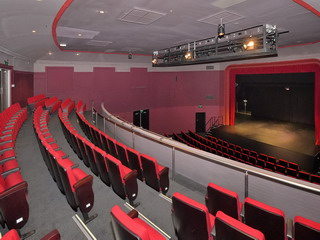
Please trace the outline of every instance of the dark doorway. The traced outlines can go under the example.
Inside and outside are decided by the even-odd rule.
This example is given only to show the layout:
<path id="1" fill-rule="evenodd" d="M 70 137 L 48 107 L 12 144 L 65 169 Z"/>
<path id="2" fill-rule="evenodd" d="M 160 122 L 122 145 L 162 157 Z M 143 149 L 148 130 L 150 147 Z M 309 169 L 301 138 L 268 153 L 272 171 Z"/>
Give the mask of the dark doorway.
<path id="1" fill-rule="evenodd" d="M 196 115 L 196 132 L 204 132 L 206 131 L 205 127 L 206 123 L 205 120 L 206 122 L 206 113 L 204 112 L 197 112 Z"/>
<path id="2" fill-rule="evenodd" d="M 149 130 L 149 109 L 144 109 L 146 110 L 142 110 L 134 111 L 133 114 L 133 123 L 135 126 L 142 127 L 145 129 Z"/>

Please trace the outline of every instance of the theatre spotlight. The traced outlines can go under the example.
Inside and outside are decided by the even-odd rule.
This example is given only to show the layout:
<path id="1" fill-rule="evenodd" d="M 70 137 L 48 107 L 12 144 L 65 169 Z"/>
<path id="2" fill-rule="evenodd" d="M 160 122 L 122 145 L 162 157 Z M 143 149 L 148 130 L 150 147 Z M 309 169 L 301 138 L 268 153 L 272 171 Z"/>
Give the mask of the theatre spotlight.
<path id="1" fill-rule="evenodd" d="M 192 59 L 192 53 L 193 52 L 190 51 L 186 52 L 185 57 L 186 60 L 188 60 Z"/>
<path id="2" fill-rule="evenodd" d="M 218 25 L 218 38 L 223 38 L 225 35 L 225 24 L 222 24 L 222 23 Z"/>
<path id="3" fill-rule="evenodd" d="M 247 50 L 251 50 L 255 49 L 255 42 L 252 38 L 251 40 L 246 41 L 243 46 L 244 49 Z"/>

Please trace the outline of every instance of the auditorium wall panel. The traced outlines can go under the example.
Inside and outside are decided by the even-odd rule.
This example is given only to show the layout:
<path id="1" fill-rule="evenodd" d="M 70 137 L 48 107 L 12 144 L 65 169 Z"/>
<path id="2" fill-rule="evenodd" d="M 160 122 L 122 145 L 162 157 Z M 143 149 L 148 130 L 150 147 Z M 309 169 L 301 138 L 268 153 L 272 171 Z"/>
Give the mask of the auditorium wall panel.
<path id="1" fill-rule="evenodd" d="M 131 72 L 116 72 L 114 67 L 94 67 L 92 72 L 74 72 L 74 67 L 45 67 L 45 73 L 35 73 L 35 94 L 45 94 L 48 96 L 56 96 L 62 99 L 70 97 L 76 101 L 83 100 L 89 108 L 93 101 L 96 108 L 100 109 L 100 103 L 104 102 L 109 111 L 131 122 L 133 111 L 144 109 L 150 109 L 150 129 L 160 133 L 190 129 L 194 131 L 195 125 L 195 112 L 206 112 L 207 120 L 212 116 L 221 116 L 224 96 L 220 94 L 223 87 L 223 71 L 200 71 L 178 72 L 148 72 L 146 68 L 131 68 Z M 197 108 L 201 104 L 204 108 Z"/>

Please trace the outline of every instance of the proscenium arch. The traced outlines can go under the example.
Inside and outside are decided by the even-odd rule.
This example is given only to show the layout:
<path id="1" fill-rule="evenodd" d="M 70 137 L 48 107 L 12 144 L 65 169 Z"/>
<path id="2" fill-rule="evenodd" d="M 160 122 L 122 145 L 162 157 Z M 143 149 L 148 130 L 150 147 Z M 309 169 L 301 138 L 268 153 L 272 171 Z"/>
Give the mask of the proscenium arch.
<path id="1" fill-rule="evenodd" d="M 274 62 L 251 64 L 230 65 L 225 69 L 224 76 L 224 115 L 225 113 L 224 122 L 227 125 L 234 125 L 235 121 L 235 110 L 236 92 L 235 87 L 236 79 L 236 75 L 241 74 L 271 74 L 288 73 L 292 73 L 315 72 L 315 84 L 314 89 L 315 95 L 314 104 L 314 108 L 315 140 L 315 145 L 320 145 L 320 59 L 304 59 L 302 60 L 286 61 Z"/>

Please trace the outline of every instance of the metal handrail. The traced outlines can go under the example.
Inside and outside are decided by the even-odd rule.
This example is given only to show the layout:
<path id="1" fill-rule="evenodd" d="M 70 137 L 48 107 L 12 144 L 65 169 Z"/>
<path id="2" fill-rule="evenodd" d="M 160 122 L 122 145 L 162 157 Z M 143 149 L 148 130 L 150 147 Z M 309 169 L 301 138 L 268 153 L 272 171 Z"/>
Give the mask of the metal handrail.
<path id="1" fill-rule="evenodd" d="M 127 121 L 123 121 L 113 115 L 106 110 L 103 103 L 101 103 L 102 114 L 101 115 L 105 117 L 106 120 L 111 122 L 134 133 L 153 141 L 159 142 L 159 143 L 182 151 L 190 154 L 198 156 L 207 161 L 215 162 L 216 163 L 245 172 L 251 173 L 258 176 L 279 182 L 280 182 L 308 191 L 317 192 L 315 193 L 320 194 L 320 186 L 308 182 L 304 182 L 297 179 L 292 179 L 288 180 L 289 177 L 259 169 L 253 166 L 242 164 L 229 159 L 200 150 L 188 146 L 184 144 L 158 134 L 151 131 L 140 128 L 135 126 Z"/>

